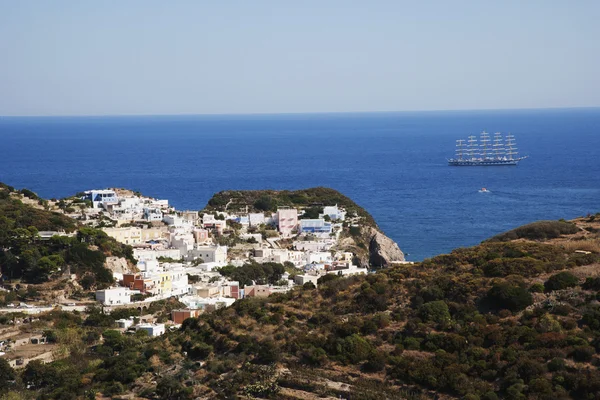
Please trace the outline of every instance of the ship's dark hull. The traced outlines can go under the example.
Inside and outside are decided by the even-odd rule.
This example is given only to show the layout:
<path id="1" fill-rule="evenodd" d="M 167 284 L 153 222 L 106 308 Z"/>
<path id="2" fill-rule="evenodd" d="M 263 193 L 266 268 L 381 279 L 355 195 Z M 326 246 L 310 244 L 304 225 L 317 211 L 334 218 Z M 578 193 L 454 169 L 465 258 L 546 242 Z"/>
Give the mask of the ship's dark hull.
<path id="1" fill-rule="evenodd" d="M 467 160 L 449 160 L 447 165 L 454 166 L 516 166 L 520 160 L 483 160 L 479 161 L 479 160 L 475 161 Z"/>

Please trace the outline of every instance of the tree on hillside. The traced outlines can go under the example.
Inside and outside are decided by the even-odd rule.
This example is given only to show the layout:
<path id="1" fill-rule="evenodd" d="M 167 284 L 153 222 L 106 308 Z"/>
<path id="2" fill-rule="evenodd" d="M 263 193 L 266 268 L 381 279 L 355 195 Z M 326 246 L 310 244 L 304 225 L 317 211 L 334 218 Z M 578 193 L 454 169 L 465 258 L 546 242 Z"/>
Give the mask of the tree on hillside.
<path id="1" fill-rule="evenodd" d="M 495 310 L 499 310 L 506 309 L 512 311 L 521 311 L 533 303 L 532 295 L 522 286 L 513 284 L 506 282 L 492 285 L 492 288 L 488 291 L 486 299 L 489 307 Z"/>
<path id="2" fill-rule="evenodd" d="M 6 393 L 12 385 L 12 381 L 14 380 L 16 376 L 15 372 L 6 359 L 0 357 L 0 394 Z"/>
<path id="3" fill-rule="evenodd" d="M 263 211 L 271 211 L 275 209 L 276 204 L 274 200 L 271 196 L 267 195 L 263 195 L 253 203 L 254 207 L 258 210 Z"/>

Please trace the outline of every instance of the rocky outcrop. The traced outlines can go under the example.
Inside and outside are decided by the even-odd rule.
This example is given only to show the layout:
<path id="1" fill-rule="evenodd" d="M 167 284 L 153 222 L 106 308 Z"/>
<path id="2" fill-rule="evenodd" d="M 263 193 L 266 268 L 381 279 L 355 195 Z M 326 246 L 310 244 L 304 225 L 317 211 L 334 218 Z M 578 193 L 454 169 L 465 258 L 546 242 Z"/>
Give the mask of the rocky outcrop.
<path id="1" fill-rule="evenodd" d="M 367 236 L 369 249 L 369 262 L 372 267 L 380 268 L 389 266 L 394 261 L 405 261 L 404 254 L 400 249 L 397 243 L 374 228 L 370 227 L 366 227 L 364 230 Z"/>
<path id="2" fill-rule="evenodd" d="M 400 249 L 398 244 L 374 227 L 369 226 L 365 226 L 360 229 L 360 234 L 352 236 L 348 234 L 341 238 L 336 250 L 349 251 L 355 254 L 354 262 L 360 267 L 369 268 L 384 268 L 389 266 L 394 262 L 405 261 L 404 254 Z"/>
<path id="3" fill-rule="evenodd" d="M 130 265 L 126 259 L 122 257 L 107 257 L 105 264 L 105 267 L 111 271 L 115 274 L 119 274 L 121 275 L 125 273 L 131 273 L 136 272 L 136 268 Z"/>

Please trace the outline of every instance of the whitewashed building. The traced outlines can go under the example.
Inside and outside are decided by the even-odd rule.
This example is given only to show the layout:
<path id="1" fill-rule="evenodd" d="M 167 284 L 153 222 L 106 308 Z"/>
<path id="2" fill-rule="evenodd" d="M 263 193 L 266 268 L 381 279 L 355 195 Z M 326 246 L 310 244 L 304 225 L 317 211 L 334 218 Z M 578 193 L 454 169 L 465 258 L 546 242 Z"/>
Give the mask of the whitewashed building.
<path id="1" fill-rule="evenodd" d="M 227 246 L 220 246 L 197 246 L 188 252 L 187 259 L 191 260 L 199 258 L 202 258 L 203 261 L 209 263 L 216 263 L 224 265 L 227 261 Z"/>
<path id="2" fill-rule="evenodd" d="M 148 221 L 151 222 L 159 222 L 163 220 L 163 213 L 161 209 L 159 208 L 144 208 L 143 211 L 143 218 Z"/>
<path id="3" fill-rule="evenodd" d="M 258 226 L 266 223 L 265 217 L 264 213 L 249 213 L 248 216 L 249 225 L 252 226 Z"/>
<path id="4" fill-rule="evenodd" d="M 136 330 L 139 331 L 144 331 L 148 333 L 148 336 L 153 337 L 160 336 L 164 334 L 165 332 L 165 324 L 141 324 L 136 326 Z"/>
<path id="5" fill-rule="evenodd" d="M 118 204 L 118 198 L 116 192 L 112 190 L 107 189 L 105 190 L 93 190 L 85 191 L 82 199 L 91 201 L 93 208 L 103 208 L 110 204 Z"/>
<path id="6" fill-rule="evenodd" d="M 321 215 L 320 213 L 320 218 L 322 218 L 326 215 L 328 215 L 329 216 L 331 220 L 337 220 L 341 221 L 345 220 L 346 212 L 346 211 L 339 209 L 337 205 L 333 206 L 325 206 Z"/>
<path id="7" fill-rule="evenodd" d="M 96 291 L 96 300 L 100 302 L 105 305 L 116 305 L 131 304 L 131 295 L 141 293 L 137 290 L 132 290 L 126 287 L 115 287 Z"/>

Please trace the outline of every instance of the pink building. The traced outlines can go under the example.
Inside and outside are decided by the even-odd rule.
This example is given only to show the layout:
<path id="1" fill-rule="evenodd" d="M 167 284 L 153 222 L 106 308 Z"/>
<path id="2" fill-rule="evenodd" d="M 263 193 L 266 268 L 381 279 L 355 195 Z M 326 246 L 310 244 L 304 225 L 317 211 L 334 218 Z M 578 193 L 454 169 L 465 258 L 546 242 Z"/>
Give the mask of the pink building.
<path id="1" fill-rule="evenodd" d="M 245 297 L 267 297 L 271 294 L 271 290 L 268 286 L 260 285 L 256 285 L 254 286 L 246 286 L 245 289 Z"/>
<path id="2" fill-rule="evenodd" d="M 287 237 L 291 236 L 293 232 L 298 226 L 298 214 L 297 209 L 293 208 L 283 208 L 277 210 L 278 227 L 279 231 L 282 236 Z"/>
<path id="3" fill-rule="evenodd" d="M 196 228 L 193 232 L 196 243 L 204 243 L 208 241 L 209 241 L 209 231 L 205 229 L 203 229 Z"/>

